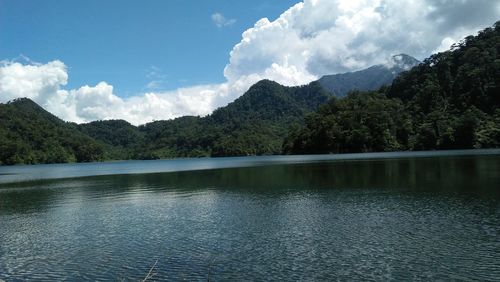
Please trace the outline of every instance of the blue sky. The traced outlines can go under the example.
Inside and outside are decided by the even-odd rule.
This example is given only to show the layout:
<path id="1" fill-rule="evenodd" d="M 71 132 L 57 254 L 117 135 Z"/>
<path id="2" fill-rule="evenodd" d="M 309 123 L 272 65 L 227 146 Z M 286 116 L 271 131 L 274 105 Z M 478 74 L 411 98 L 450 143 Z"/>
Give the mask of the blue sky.
<path id="1" fill-rule="evenodd" d="M 76 88 L 82 85 L 94 85 L 101 81 L 105 81 L 113 85 L 118 96 L 125 96 L 149 90 L 166 90 L 189 85 L 224 82 L 223 70 L 229 59 L 229 53 L 234 45 L 240 41 L 242 32 L 264 17 L 274 19 L 299 0 L 247 1 L 159 0 L 138 1 L 110 0 L 87 0 L 83 1 L 69 0 L 0 0 L 0 59 L 12 59 L 22 54 L 37 62 L 46 62 L 57 59 L 63 61 L 68 67 L 69 76 L 67 88 Z M 233 24 L 218 28 L 211 18 L 214 13 L 219 13 L 229 20 L 235 19 Z M 146 88 L 149 82 L 157 80 L 151 89 Z"/>
<path id="2" fill-rule="evenodd" d="M 185 115 L 204 116 L 240 97 L 252 85 L 262 79 L 269 79 L 288 86 L 304 85 L 325 75 L 358 70 L 387 62 L 393 55 L 405 53 L 422 60 L 436 52 L 447 50 L 452 44 L 493 24 L 500 19 L 500 1 L 484 0 L 270 0 L 235 1 L 223 0 L 140 0 L 0 0 L 0 104 L 21 97 L 28 97 L 50 112 L 67 121 L 80 122 L 111 119 L 123 119 L 137 125 L 156 120 L 170 119 Z M 18 58 L 25 55 L 29 60 Z"/>

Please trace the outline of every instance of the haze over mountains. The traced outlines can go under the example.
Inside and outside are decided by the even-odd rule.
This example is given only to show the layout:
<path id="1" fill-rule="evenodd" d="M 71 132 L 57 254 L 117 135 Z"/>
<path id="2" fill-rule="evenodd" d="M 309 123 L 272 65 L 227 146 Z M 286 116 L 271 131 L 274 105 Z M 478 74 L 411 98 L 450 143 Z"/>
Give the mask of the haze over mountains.
<path id="1" fill-rule="evenodd" d="M 420 63 L 417 59 L 405 54 L 394 55 L 384 64 L 375 65 L 363 70 L 352 72 L 324 76 L 319 79 L 319 83 L 326 89 L 337 97 L 344 97 L 348 92 L 353 90 L 368 91 L 376 89 L 384 85 L 389 85 L 399 73 L 409 70 Z"/>

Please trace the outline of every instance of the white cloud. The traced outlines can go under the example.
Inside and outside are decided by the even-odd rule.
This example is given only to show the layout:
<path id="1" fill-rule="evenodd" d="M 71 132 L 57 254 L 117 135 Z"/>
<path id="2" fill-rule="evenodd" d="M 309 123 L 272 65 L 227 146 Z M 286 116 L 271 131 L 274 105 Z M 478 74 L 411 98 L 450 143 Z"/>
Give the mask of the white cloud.
<path id="1" fill-rule="evenodd" d="M 445 1 L 423 0 L 419 1 L 385 0 L 306 0 L 295 5 L 275 20 L 262 19 L 256 23 L 254 27 L 244 32 L 241 42 L 235 46 L 231 52 L 230 63 L 226 66 L 225 75 L 229 80 L 250 74 L 276 73 L 279 77 L 280 71 L 293 69 L 297 80 L 303 83 L 307 82 L 308 78 L 359 69 L 383 62 L 393 54 L 406 53 L 422 59 L 428 56 L 435 50 L 441 50 L 448 44 L 494 23 L 500 16 L 500 2 L 485 0 L 451 0 Z M 280 82 L 295 84 L 293 80 L 288 82 L 286 79 Z M 281 67 L 270 70 L 273 65 Z"/>
<path id="2" fill-rule="evenodd" d="M 448 49 L 451 44 L 492 24 L 500 18 L 500 2 L 485 0 L 419 0 L 306 0 L 293 6 L 275 20 L 261 19 L 254 26 L 243 33 L 241 41 L 232 48 L 229 61 L 224 70 L 226 83 L 182 88 L 172 91 L 158 91 L 158 83 L 164 78 L 157 68 L 151 67 L 149 92 L 126 98 L 119 97 L 113 91 L 113 87 L 105 82 L 72 90 L 63 89 L 68 79 L 66 67 L 61 61 L 53 61 L 45 64 L 2 61 L 0 67 L 0 103 L 18 97 L 29 97 L 63 119 L 80 122 L 102 119 L 121 118 L 138 125 L 152 120 L 169 119 L 184 115 L 205 115 L 235 99 L 242 94 L 254 83 L 265 78 L 287 85 L 298 85 L 307 83 L 323 75 L 356 70 L 384 62 L 393 54 L 406 53 L 422 59 L 434 52 Z M 222 27 L 235 22 L 217 13 L 211 16 L 215 24 Z"/>
<path id="3" fill-rule="evenodd" d="M 41 64 L 29 64 L 25 65 L 18 62 L 14 62 L 2 61 L 0 65 L 0 98 L 3 102 L 19 97 L 26 97 L 42 101 L 55 93 L 61 85 L 66 85 L 68 78 L 66 67 L 62 62 L 56 60 L 43 65 Z"/>
<path id="4" fill-rule="evenodd" d="M 236 19 L 228 19 L 224 17 L 221 13 L 215 12 L 217 13 L 212 14 L 211 17 L 212 20 L 215 25 L 220 28 L 233 25 L 236 21 Z"/>
<path id="5" fill-rule="evenodd" d="M 168 81 L 167 80 L 167 75 L 164 74 L 161 69 L 155 66 L 150 66 L 148 70 L 147 71 L 146 78 L 150 80 L 149 81 L 145 86 L 145 90 L 146 89 L 150 91 L 159 90 L 163 88 L 164 88 Z"/>
<path id="6" fill-rule="evenodd" d="M 60 88 L 67 83 L 68 77 L 66 65 L 59 61 L 53 61 L 46 64 L 23 64 L 16 62 L 3 61 L 0 66 L 0 102 L 4 103 L 10 100 L 21 97 L 28 97 L 52 113 L 63 119 L 76 122 L 85 122 L 103 119 L 124 119 L 134 124 L 140 124 L 154 120 L 169 119 L 184 115 L 205 115 L 210 113 L 215 107 L 214 103 L 222 98 L 227 91 L 227 87 L 223 85 L 203 85 L 186 88 L 181 88 L 174 91 L 156 93 L 152 92 L 127 98 L 122 98 L 114 94 L 112 86 L 105 82 L 101 82 L 94 86 L 83 86 L 78 89 L 66 90 Z"/>

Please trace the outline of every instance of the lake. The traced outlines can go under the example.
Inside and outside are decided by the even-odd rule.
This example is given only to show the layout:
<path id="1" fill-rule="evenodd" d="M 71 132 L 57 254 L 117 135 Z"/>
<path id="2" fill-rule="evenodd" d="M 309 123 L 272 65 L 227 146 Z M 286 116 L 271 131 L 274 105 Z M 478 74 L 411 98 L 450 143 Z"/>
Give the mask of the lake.
<path id="1" fill-rule="evenodd" d="M 0 280 L 11 281 L 105 280 L 120 281 L 137 281 L 151 274 L 153 280 L 224 281 L 257 280 L 322 280 L 464 280 L 498 281 L 500 276 L 500 150 L 473 150 L 465 151 L 388 153 L 304 156 L 281 156 L 151 161 L 131 161 L 100 163 L 0 167 Z"/>

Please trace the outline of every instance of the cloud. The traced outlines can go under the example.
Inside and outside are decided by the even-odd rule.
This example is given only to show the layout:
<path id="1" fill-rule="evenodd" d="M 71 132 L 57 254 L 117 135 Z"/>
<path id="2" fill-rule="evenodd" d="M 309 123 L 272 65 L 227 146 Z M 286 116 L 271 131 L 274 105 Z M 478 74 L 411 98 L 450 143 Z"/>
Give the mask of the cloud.
<path id="1" fill-rule="evenodd" d="M 239 97 L 254 83 L 265 78 L 287 85 L 298 85 L 307 83 L 324 75 L 357 70 L 384 62 L 394 54 L 406 53 L 422 59 L 434 52 L 448 49 L 451 44 L 492 24 L 500 18 L 500 2 L 485 0 L 314 0 L 306 0 L 293 6 L 273 21 L 264 18 L 256 22 L 254 26 L 243 32 L 241 41 L 232 48 L 229 61 L 224 70 L 226 82 L 219 84 L 198 85 L 170 91 L 159 91 L 159 82 L 164 78 L 159 69 L 152 67 L 149 73 L 150 85 L 147 91 L 124 99 L 115 94 L 112 86 L 105 82 L 92 86 L 83 86 L 77 89 L 64 89 L 68 79 L 67 67 L 58 60 L 42 64 L 31 62 L 2 61 L 0 65 L 0 103 L 19 97 L 28 97 L 63 119 L 78 122 L 102 119 L 125 119 L 134 124 L 141 124 L 154 120 L 169 119 L 185 115 L 205 115 Z M 232 24 L 235 20 L 228 20 L 218 13 L 211 16 L 215 24 L 221 27 Z"/>
<path id="2" fill-rule="evenodd" d="M 66 85 L 68 78 L 66 66 L 60 61 L 56 60 L 45 64 L 24 64 L 17 62 L 2 61 L 0 65 L 0 100 L 7 101 L 19 97 L 27 97 L 33 99 L 43 100 L 49 97 L 58 91 L 61 85 Z"/>
<path id="3" fill-rule="evenodd" d="M 211 17 L 212 20 L 215 25 L 220 28 L 233 25 L 236 21 L 236 19 L 228 19 L 224 17 L 221 13 L 215 12 L 217 13 L 212 14 Z"/>
<path id="4" fill-rule="evenodd" d="M 149 81 L 144 88 L 150 91 L 158 90 L 164 88 L 167 83 L 167 78 L 168 76 L 163 73 L 161 69 L 155 66 L 150 66 L 148 70 L 147 71 L 146 77 Z"/>
<path id="5" fill-rule="evenodd" d="M 114 93 L 113 86 L 105 82 L 101 82 L 94 86 L 85 85 L 77 89 L 66 90 L 61 88 L 66 84 L 68 79 L 67 68 L 63 62 L 53 61 L 46 64 L 23 64 L 16 62 L 3 61 L 0 67 L 0 102 L 4 103 L 10 100 L 21 97 L 28 97 L 55 115 L 63 119 L 80 123 L 94 120 L 117 119 L 124 119 L 136 125 L 155 120 L 170 119 L 184 115 L 205 115 L 210 113 L 215 106 L 215 102 L 221 99 L 228 88 L 224 85 L 202 85 L 160 93 L 150 92 L 127 98 L 121 98 Z"/>
<path id="6" fill-rule="evenodd" d="M 229 80 L 250 74 L 274 74 L 278 77 L 284 71 L 296 73 L 295 79 L 289 81 L 285 79 L 281 81 L 288 84 L 305 83 L 310 78 L 324 75 L 361 69 L 384 61 L 393 54 L 406 53 L 422 59 L 428 56 L 435 50 L 442 50 L 445 46 L 494 23 L 500 16 L 500 2 L 485 0 L 445 0 L 441 1 L 427 0 L 415 1 L 387 0 L 307 0 L 292 7 L 275 20 L 261 19 L 254 26 L 243 33 L 242 40 L 231 51 L 230 62 L 225 69 L 225 75 Z"/>

